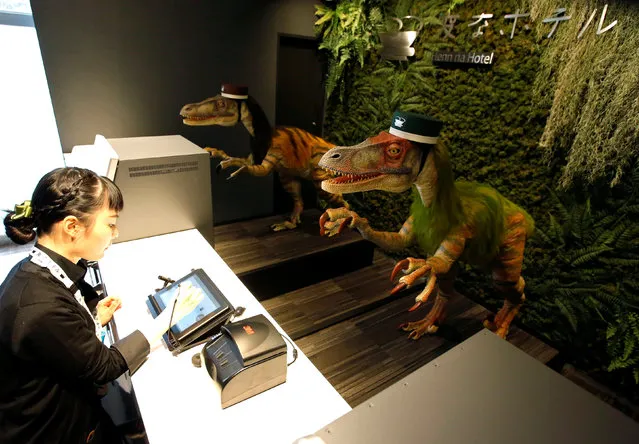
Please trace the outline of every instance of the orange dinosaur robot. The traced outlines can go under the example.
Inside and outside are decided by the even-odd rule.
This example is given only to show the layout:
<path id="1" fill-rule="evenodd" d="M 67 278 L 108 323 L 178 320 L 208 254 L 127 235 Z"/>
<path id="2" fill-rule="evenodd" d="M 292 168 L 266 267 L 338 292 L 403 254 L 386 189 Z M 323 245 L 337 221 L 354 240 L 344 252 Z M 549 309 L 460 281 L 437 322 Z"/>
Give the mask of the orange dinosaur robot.
<path id="1" fill-rule="evenodd" d="M 295 205 L 288 221 L 270 226 L 275 231 L 295 228 L 300 222 L 300 215 L 303 210 L 303 204 L 300 179 L 311 180 L 315 186 L 319 197 L 334 207 L 349 207 L 340 194 L 332 194 L 321 189 L 321 182 L 333 176 L 318 166 L 319 159 L 335 145 L 298 128 L 288 127 L 272 128 L 264 112 L 255 100 L 249 95 L 246 87 L 224 84 L 220 95 L 195 103 L 184 105 L 180 112 L 184 124 L 192 126 L 214 125 L 233 126 L 241 122 L 251 136 L 251 156 L 244 158 L 229 157 L 224 151 L 211 147 L 204 148 L 214 157 L 222 159 L 219 166 L 223 169 L 234 167 L 239 168 L 229 176 L 233 177 L 242 172 L 255 176 L 265 176 L 274 171 L 278 173 L 282 186 L 292 197 Z"/>

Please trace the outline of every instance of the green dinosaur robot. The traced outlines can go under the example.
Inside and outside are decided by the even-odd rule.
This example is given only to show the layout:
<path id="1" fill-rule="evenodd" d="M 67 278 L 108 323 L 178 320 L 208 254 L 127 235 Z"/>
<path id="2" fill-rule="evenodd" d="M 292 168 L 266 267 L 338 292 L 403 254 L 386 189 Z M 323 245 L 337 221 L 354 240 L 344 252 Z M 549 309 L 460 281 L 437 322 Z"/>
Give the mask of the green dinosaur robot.
<path id="1" fill-rule="evenodd" d="M 241 122 L 249 133 L 252 155 L 246 158 L 229 157 L 224 151 L 209 147 L 205 148 L 212 156 L 222 159 L 219 166 L 223 169 L 234 167 L 238 169 L 229 176 L 233 177 L 242 172 L 255 176 L 266 176 L 274 170 L 278 173 L 281 185 L 293 197 L 294 209 L 287 221 L 272 225 L 271 229 L 275 231 L 295 228 L 300 222 L 300 218 L 303 208 L 301 179 L 313 181 L 319 197 L 333 207 L 348 206 L 341 195 L 330 194 L 322 190 L 320 186 L 322 181 L 331 177 L 329 173 L 317 166 L 322 155 L 335 145 L 298 128 L 288 127 L 272 128 L 264 112 L 257 102 L 248 93 L 248 88 L 229 84 L 224 84 L 220 95 L 199 102 L 184 105 L 180 112 L 184 124 L 191 126 L 217 125 L 224 126 L 233 126 Z"/>
<path id="2" fill-rule="evenodd" d="M 443 123 L 428 117 L 411 113 L 395 112 L 390 130 L 350 147 L 336 147 L 328 151 L 319 162 L 320 166 L 340 176 L 323 182 L 321 188 L 332 193 L 349 193 L 376 190 L 403 192 L 413 187 L 414 198 L 410 215 L 398 233 L 374 231 L 366 219 L 345 208 L 327 210 L 320 219 L 320 232 L 331 236 L 341 232 L 346 226 L 357 229 L 364 238 L 389 251 L 400 251 L 416 243 L 428 254 L 427 258 L 406 258 L 398 263 L 390 276 L 393 281 L 401 269 L 405 274 L 391 293 L 412 286 L 419 278 L 428 277 L 424 290 L 417 296 L 413 311 L 426 301 L 432 293 L 436 294 L 433 307 L 423 320 L 402 324 L 401 328 L 412 333 L 408 336 L 416 340 L 426 333 L 435 333 L 444 319 L 446 303 L 454 291 L 453 283 L 460 261 L 490 269 L 495 287 L 505 298 L 503 306 L 494 318 L 487 319 L 483 324 L 502 338 L 506 337 L 511 323 L 525 300 L 524 289 L 525 283 L 521 273 L 526 240 L 533 234 L 534 223 L 528 213 L 488 186 L 454 179 L 447 151 L 437 139 Z"/>

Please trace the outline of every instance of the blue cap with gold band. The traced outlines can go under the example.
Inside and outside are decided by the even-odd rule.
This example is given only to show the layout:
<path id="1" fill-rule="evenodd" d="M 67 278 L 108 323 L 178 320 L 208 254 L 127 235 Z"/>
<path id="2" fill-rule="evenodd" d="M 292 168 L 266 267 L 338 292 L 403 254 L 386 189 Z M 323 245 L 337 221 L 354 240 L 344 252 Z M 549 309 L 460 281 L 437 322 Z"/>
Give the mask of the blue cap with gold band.
<path id="1" fill-rule="evenodd" d="M 409 112 L 395 111 L 389 132 L 394 135 L 405 139 L 420 143 L 431 144 L 436 144 L 439 138 L 440 132 L 443 126 L 443 122 L 425 115 Z"/>

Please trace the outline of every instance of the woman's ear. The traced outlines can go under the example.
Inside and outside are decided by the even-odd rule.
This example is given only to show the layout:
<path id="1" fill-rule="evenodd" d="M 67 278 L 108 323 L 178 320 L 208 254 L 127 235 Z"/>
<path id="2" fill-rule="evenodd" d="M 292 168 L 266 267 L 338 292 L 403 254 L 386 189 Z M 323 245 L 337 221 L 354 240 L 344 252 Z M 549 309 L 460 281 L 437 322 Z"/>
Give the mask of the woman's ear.
<path id="1" fill-rule="evenodd" d="M 77 217 L 69 215 L 65 217 L 62 222 L 62 227 L 64 232 L 73 239 L 77 238 L 82 231 L 84 227 L 83 226 Z"/>

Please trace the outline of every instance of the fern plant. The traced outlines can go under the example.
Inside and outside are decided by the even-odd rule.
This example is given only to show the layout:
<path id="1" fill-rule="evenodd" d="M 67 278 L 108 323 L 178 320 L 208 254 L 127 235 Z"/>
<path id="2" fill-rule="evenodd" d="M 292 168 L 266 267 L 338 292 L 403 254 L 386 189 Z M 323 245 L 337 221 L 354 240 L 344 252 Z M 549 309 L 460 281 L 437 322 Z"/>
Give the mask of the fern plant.
<path id="1" fill-rule="evenodd" d="M 606 335 L 608 342 L 608 353 L 613 358 L 608 367 L 608 371 L 623 370 L 629 370 L 632 374 L 635 384 L 639 384 L 639 312 L 628 312 L 620 313 L 615 322 L 610 325 L 607 330 Z"/>
<path id="2" fill-rule="evenodd" d="M 323 5 L 316 5 L 315 15 L 319 18 L 315 23 L 315 33 L 322 40 L 319 49 L 329 51 L 328 66 L 328 72 L 325 87 L 327 99 L 331 96 L 336 87 L 340 86 L 339 99 L 343 100 L 345 87 L 344 73 L 354 66 L 363 67 L 367 53 L 379 44 L 376 28 L 383 23 L 383 16 L 379 1 L 375 2 L 371 0 L 341 0 L 333 8 Z"/>
<path id="3" fill-rule="evenodd" d="M 639 225 L 635 222 L 639 209 L 633 192 L 634 184 L 630 184 L 618 194 L 623 197 L 616 199 L 609 196 L 603 203 L 599 202 L 594 210 L 590 197 L 583 202 L 573 202 L 567 205 L 553 192 L 549 193 L 555 207 L 544 230 L 538 228 L 531 244 L 531 253 L 527 258 L 527 292 L 531 295 L 529 309 L 524 312 L 524 322 L 551 340 L 571 348 L 572 352 L 589 363 L 591 368 L 618 372 L 624 377 L 630 372 L 639 385 L 637 366 L 639 360 L 639 280 L 636 273 L 639 268 Z M 564 329 L 555 317 L 561 315 L 569 327 Z M 639 181 L 639 165 L 631 174 Z M 605 361 L 607 349 L 609 360 Z"/>
<path id="4" fill-rule="evenodd" d="M 588 325 L 594 318 L 605 321 L 611 319 L 620 306 L 632 307 L 639 306 L 639 299 L 631 290 L 639 284 L 632 272 L 639 266 L 639 226 L 633 220 L 637 209 L 633 206 L 623 206 L 612 212 L 604 210 L 593 211 L 589 199 L 582 203 L 574 204 L 569 210 L 555 194 L 551 193 L 556 209 L 557 216 L 550 214 L 547 229 L 537 229 L 538 245 L 549 260 L 540 267 L 531 266 L 529 285 L 538 294 L 551 295 L 555 305 L 576 333 L 580 326 Z"/>
<path id="5" fill-rule="evenodd" d="M 391 20 L 396 17 L 400 18 L 411 15 L 416 16 L 423 25 L 428 26 L 432 25 L 441 26 L 440 17 L 443 11 L 449 11 L 463 4 L 465 0 L 430 2 L 427 6 L 421 3 L 416 4 L 415 0 L 343 0 L 336 2 L 334 8 L 323 5 L 316 5 L 316 15 L 318 19 L 315 23 L 315 31 L 321 42 L 319 49 L 329 51 L 327 79 L 325 86 L 327 99 L 331 97 L 336 88 L 339 87 L 339 101 L 343 102 L 346 85 L 346 72 L 351 71 L 356 67 L 363 68 L 367 55 L 380 47 L 378 32 L 396 29 L 397 24 Z M 407 30 L 416 24 L 411 21 L 402 30 Z M 417 60 L 422 57 L 418 53 Z M 420 77 L 414 80 L 421 81 Z"/>

